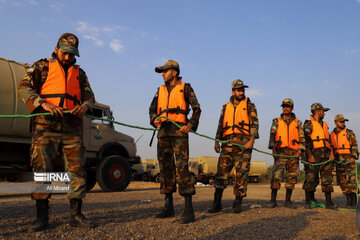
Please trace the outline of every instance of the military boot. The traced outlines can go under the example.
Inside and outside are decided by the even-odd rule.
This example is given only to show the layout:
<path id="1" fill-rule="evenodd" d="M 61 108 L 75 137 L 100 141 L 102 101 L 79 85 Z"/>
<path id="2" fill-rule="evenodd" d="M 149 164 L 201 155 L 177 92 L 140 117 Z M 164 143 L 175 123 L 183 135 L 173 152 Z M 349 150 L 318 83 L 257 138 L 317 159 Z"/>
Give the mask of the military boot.
<path id="1" fill-rule="evenodd" d="M 87 227 L 91 228 L 95 227 L 94 223 L 93 223 L 89 220 L 81 213 L 82 203 L 82 199 L 71 199 L 70 202 L 70 213 L 71 217 L 70 222 L 70 226 L 75 227 Z"/>
<path id="2" fill-rule="evenodd" d="M 358 197 L 356 193 L 352 193 L 351 195 L 353 200 L 353 204 L 356 208 L 357 205 L 358 199 Z"/>
<path id="3" fill-rule="evenodd" d="M 209 208 L 207 210 L 208 213 L 216 213 L 222 211 L 222 207 L 221 200 L 223 192 L 223 189 L 219 188 L 216 188 L 215 191 L 214 196 L 214 200 L 212 206 Z"/>
<path id="4" fill-rule="evenodd" d="M 326 202 L 326 209 L 337 209 L 337 206 L 332 202 L 331 197 L 331 192 L 325 192 Z"/>
<path id="5" fill-rule="evenodd" d="M 183 214 L 181 216 L 181 223 L 186 224 L 195 221 L 195 217 L 193 208 L 192 203 L 192 196 L 190 195 L 186 195 L 185 198 L 185 208 Z"/>
<path id="6" fill-rule="evenodd" d="M 32 224 L 28 230 L 29 233 L 39 231 L 41 231 L 48 227 L 48 223 L 49 215 L 48 217 L 49 202 L 46 198 L 45 200 L 36 200 L 37 215 L 36 219 Z"/>
<path id="7" fill-rule="evenodd" d="M 305 204 L 305 208 L 310 209 L 311 209 L 311 192 L 305 191 L 305 195 L 306 199 Z"/>
<path id="8" fill-rule="evenodd" d="M 292 191 L 294 190 L 290 189 L 286 189 L 286 197 L 285 201 L 284 206 L 288 208 L 293 208 L 293 205 L 291 199 Z"/>
<path id="9" fill-rule="evenodd" d="M 243 197 L 241 196 L 236 196 L 235 200 L 232 207 L 232 212 L 235 213 L 240 213 L 241 211 L 241 206 Z"/>
<path id="10" fill-rule="evenodd" d="M 165 196 L 165 205 L 163 209 L 158 213 L 156 214 L 156 218 L 163 218 L 174 217 L 175 215 L 175 213 L 173 203 L 173 197 L 172 193 L 166 193 Z"/>
<path id="11" fill-rule="evenodd" d="M 309 192 L 311 193 L 311 199 L 310 200 L 316 203 L 320 203 L 316 200 L 318 199 L 315 199 L 315 191 L 313 191 Z"/>
<path id="12" fill-rule="evenodd" d="M 271 194 L 271 199 L 269 204 L 268 205 L 269 208 L 275 208 L 277 205 L 277 201 L 276 201 L 278 189 L 272 189 Z"/>
<path id="13" fill-rule="evenodd" d="M 352 208 L 352 198 L 351 194 L 346 194 L 346 201 L 347 199 L 346 207 L 348 208 Z"/>
<path id="14" fill-rule="evenodd" d="M 350 194 L 351 204 L 352 208 L 356 208 L 357 202 L 357 197 L 356 193 L 352 193 Z"/>

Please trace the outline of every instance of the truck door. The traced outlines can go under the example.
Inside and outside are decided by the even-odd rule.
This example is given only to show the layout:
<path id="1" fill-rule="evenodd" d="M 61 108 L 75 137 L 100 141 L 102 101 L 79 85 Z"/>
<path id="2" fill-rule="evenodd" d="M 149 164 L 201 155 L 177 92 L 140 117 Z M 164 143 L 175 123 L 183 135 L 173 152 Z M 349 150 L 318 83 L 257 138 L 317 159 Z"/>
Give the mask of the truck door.
<path id="1" fill-rule="evenodd" d="M 90 121 L 89 131 L 90 135 L 89 137 L 90 139 L 90 146 L 95 147 L 100 147 L 106 143 L 114 139 L 114 134 L 113 125 L 111 122 L 102 120 L 92 119 Z M 108 109 L 102 109 L 94 108 L 93 111 L 92 115 L 99 118 L 110 119 L 111 119 L 111 115 Z"/>

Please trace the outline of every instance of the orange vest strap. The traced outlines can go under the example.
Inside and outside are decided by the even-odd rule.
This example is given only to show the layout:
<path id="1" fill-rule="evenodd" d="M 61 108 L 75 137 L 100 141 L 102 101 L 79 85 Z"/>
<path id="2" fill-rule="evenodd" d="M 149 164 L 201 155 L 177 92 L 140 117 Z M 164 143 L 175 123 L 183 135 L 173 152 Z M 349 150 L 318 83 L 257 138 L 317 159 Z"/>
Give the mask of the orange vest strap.
<path id="1" fill-rule="evenodd" d="M 238 124 L 234 124 L 231 126 L 226 125 L 228 124 L 226 121 L 226 124 L 224 128 L 222 129 L 225 131 L 231 128 L 232 128 L 233 131 L 236 127 L 239 131 L 243 132 L 244 131 L 250 132 L 249 129 L 246 129 L 245 126 L 249 126 L 251 125 L 244 122 L 238 122 Z"/>
<path id="2" fill-rule="evenodd" d="M 81 102 L 75 97 L 77 96 L 71 96 L 71 95 L 67 93 L 65 94 L 43 94 L 39 96 L 42 98 L 56 98 L 60 97 L 61 99 L 59 105 L 61 107 L 63 107 L 64 100 L 66 99 L 70 100 L 74 102 L 74 105 L 80 105 Z"/>
<path id="3" fill-rule="evenodd" d="M 170 113 L 183 114 L 187 115 L 188 113 L 188 111 L 181 109 L 179 106 L 175 108 L 169 108 L 162 110 L 161 109 L 158 115 L 159 116 L 163 113 L 167 112 Z"/>

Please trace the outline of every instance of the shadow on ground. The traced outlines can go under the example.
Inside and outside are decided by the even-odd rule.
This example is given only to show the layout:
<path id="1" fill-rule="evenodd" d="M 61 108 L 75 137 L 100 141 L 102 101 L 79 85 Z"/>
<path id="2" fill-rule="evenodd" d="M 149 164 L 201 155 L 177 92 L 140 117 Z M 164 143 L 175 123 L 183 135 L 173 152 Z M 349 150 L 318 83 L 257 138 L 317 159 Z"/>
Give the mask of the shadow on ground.
<path id="1" fill-rule="evenodd" d="M 299 232 L 305 229 L 309 225 L 309 221 L 305 218 L 316 214 L 316 212 L 310 211 L 309 212 L 305 212 L 292 216 L 263 218 L 258 220 L 236 225 L 226 228 L 219 232 L 215 234 L 202 239 L 264 239 L 264 232 L 266 233 L 265 239 L 291 239 L 297 236 Z"/>

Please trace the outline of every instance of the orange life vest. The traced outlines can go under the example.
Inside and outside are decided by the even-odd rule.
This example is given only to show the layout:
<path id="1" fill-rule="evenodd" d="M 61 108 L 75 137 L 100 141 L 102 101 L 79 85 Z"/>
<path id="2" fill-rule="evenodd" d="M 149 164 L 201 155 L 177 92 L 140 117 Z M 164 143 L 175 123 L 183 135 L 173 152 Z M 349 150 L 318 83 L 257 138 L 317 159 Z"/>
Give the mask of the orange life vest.
<path id="1" fill-rule="evenodd" d="M 248 102 L 248 98 L 247 98 L 243 100 L 235 107 L 232 102 L 227 103 L 223 120 L 223 137 L 236 133 L 247 135 L 250 135 L 250 122 L 248 114 L 247 106 Z"/>
<path id="2" fill-rule="evenodd" d="M 337 154 L 351 154 L 350 147 L 350 143 L 347 137 L 347 132 L 346 128 L 337 134 L 334 132 L 332 132 L 331 137 L 331 138 L 336 155 Z"/>
<path id="3" fill-rule="evenodd" d="M 158 116 L 165 116 L 176 122 L 183 123 L 185 124 L 187 120 L 186 117 L 188 113 L 187 109 L 187 105 L 185 101 L 184 92 L 185 83 L 181 82 L 173 87 L 169 95 L 166 85 L 159 86 L 158 98 L 157 111 Z M 161 117 L 160 122 L 169 121 L 166 119 Z"/>
<path id="4" fill-rule="evenodd" d="M 311 137 L 314 149 L 325 147 L 327 147 L 328 149 L 332 148 L 330 146 L 329 140 L 330 142 L 328 126 L 326 122 L 324 120 L 322 125 L 311 116 L 310 116 L 313 129 L 312 128 L 312 133 L 310 137 Z"/>
<path id="5" fill-rule="evenodd" d="M 278 126 L 275 138 L 275 141 L 280 144 L 279 148 L 289 148 L 295 150 L 299 150 L 299 137 L 298 120 L 297 118 L 290 123 L 289 126 L 286 123 L 281 117 L 278 117 Z"/>
<path id="6" fill-rule="evenodd" d="M 79 65 L 74 65 L 70 66 L 66 76 L 63 68 L 57 60 L 53 58 L 48 59 L 49 63 L 49 67 L 47 79 L 41 88 L 40 93 L 41 98 L 54 105 L 59 106 L 66 110 L 72 110 L 75 106 L 80 104 L 81 98 L 81 91 L 79 81 Z"/>

